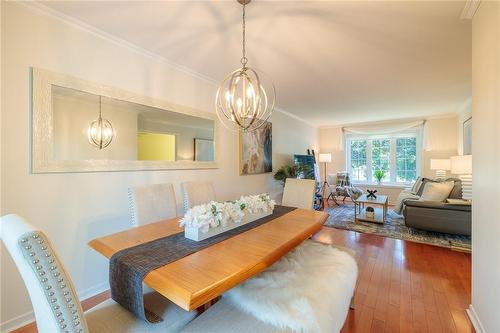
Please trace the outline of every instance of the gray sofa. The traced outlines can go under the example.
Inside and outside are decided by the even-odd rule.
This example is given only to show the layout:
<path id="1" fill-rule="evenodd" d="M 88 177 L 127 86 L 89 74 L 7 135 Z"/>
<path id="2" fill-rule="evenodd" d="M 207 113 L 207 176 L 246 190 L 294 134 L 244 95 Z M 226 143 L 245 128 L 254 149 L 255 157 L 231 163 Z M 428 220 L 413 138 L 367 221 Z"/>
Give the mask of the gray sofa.
<path id="1" fill-rule="evenodd" d="M 405 225 L 409 227 L 431 231 L 462 235 L 471 235 L 471 205 L 456 205 L 443 202 L 433 201 L 405 200 L 403 213 L 405 220 Z M 460 199 L 462 194 L 461 191 L 461 181 L 458 179 L 453 179 L 455 183 L 454 187 L 450 194 L 449 198 L 456 199 Z M 421 194 L 426 183 L 434 180 L 429 179 L 424 181 L 419 192 Z"/>

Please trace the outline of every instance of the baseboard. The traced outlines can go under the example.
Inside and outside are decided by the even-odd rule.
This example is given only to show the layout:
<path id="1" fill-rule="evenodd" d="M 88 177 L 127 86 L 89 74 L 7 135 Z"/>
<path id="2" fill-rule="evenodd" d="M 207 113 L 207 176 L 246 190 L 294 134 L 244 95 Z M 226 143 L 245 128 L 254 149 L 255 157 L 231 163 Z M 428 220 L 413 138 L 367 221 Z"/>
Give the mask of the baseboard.
<path id="1" fill-rule="evenodd" d="M 471 322 L 476 332 L 477 333 L 486 333 L 486 331 L 483 326 L 472 304 L 470 304 L 468 309 L 466 309 L 466 311 Z"/>
<path id="2" fill-rule="evenodd" d="M 110 287 L 108 282 L 105 282 L 101 283 L 86 289 L 79 292 L 78 291 L 78 296 L 81 301 L 88 299 L 105 291 L 109 290 Z"/>
<path id="3" fill-rule="evenodd" d="M 4 322 L 0 323 L 0 332 L 10 332 L 16 330 L 29 324 L 35 321 L 33 310 L 14 318 L 8 320 Z M 109 282 L 104 282 L 78 292 L 78 296 L 81 301 L 88 299 L 101 293 L 109 290 Z"/>
<path id="4" fill-rule="evenodd" d="M 14 318 L 8 320 L 4 322 L 0 323 L 0 332 L 4 333 L 5 332 L 10 332 L 17 329 L 21 327 L 23 327 L 29 324 L 35 320 L 33 311 L 30 311 L 26 313 Z"/>

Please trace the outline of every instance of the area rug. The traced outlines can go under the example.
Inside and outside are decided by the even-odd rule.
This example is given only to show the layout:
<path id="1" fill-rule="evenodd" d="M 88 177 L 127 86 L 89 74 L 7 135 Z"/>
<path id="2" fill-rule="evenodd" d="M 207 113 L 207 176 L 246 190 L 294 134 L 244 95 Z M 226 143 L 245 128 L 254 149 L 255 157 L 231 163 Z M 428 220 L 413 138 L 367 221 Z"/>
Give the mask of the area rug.
<path id="1" fill-rule="evenodd" d="M 324 226 L 371 234 L 421 243 L 448 248 L 459 251 L 467 252 L 471 252 L 471 238 L 468 236 L 463 236 L 420 230 L 408 227 L 404 223 L 404 218 L 390 209 L 388 211 L 387 221 L 383 224 L 359 221 L 354 222 L 354 206 L 350 205 L 344 205 L 340 206 L 330 207 L 325 209 L 329 216 Z"/>

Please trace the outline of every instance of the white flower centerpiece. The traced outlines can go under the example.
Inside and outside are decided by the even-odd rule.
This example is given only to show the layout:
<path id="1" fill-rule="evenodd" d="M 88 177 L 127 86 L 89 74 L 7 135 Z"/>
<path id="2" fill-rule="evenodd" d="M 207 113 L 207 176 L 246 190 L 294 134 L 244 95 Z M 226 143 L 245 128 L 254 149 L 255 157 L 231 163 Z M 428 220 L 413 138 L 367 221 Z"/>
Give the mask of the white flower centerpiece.
<path id="1" fill-rule="evenodd" d="M 189 209 L 180 221 L 180 226 L 185 228 L 185 237 L 197 241 L 203 240 L 261 218 L 272 214 L 275 205 L 275 201 L 271 199 L 267 193 L 257 195 L 243 196 L 238 200 L 234 201 L 218 202 L 213 201 L 209 203 L 196 206 Z"/>

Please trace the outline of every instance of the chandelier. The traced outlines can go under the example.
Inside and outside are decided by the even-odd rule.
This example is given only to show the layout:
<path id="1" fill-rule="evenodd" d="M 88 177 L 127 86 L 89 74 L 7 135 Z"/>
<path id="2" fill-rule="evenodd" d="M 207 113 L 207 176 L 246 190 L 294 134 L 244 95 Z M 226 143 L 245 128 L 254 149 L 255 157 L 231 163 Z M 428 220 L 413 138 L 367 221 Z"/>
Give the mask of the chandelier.
<path id="1" fill-rule="evenodd" d="M 275 88 L 269 80 L 268 87 L 264 85 L 263 74 L 247 66 L 248 60 L 246 56 L 246 38 L 245 11 L 246 5 L 252 0 L 237 0 L 242 6 L 242 57 L 240 61 L 242 66 L 231 73 L 226 77 L 217 90 L 216 99 L 216 112 L 220 120 L 227 128 L 247 132 L 255 130 L 262 126 L 272 114 L 274 107 L 276 95 Z"/>
<path id="2" fill-rule="evenodd" d="M 89 126 L 87 130 L 87 134 L 88 138 L 90 144 L 100 149 L 106 148 L 110 144 L 114 137 L 114 131 L 112 126 L 109 120 L 102 118 L 102 96 L 99 95 L 99 115 L 97 119 L 92 122 Z"/>

